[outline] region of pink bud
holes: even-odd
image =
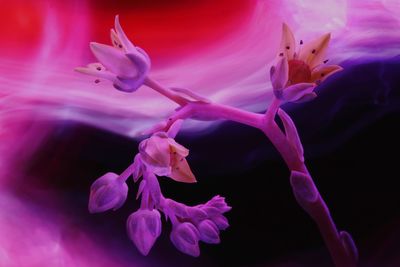
[[[144,210],[140,209],[130,215],[127,221],[127,228],[128,234],[130,238],[134,243],[138,249],[142,254],[146,256],[149,252],[157,239],[161,233],[161,221],[160,214],[156,209],[150,210]]]
[[[188,222],[183,222],[185,223],[180,223],[174,226],[170,236],[170,239],[177,249],[186,254],[190,255],[194,257],[198,257],[200,255],[200,251],[198,243],[199,239],[199,233],[197,229],[193,224]]]
[[[211,219],[215,224],[218,228],[220,230],[224,230],[229,227],[229,225],[228,221],[226,217],[222,215],[218,215],[211,218]]]
[[[93,213],[103,212],[107,210],[111,209],[115,210],[121,207],[124,203],[127,197],[128,187],[125,182],[121,182],[118,178],[119,177],[117,174],[109,172],[99,178],[92,184],[90,192],[89,203],[88,207],[90,212]]]
[[[218,228],[215,224],[215,223],[210,220],[207,219],[202,221],[198,224],[198,228],[200,236],[200,240],[207,243],[212,244],[216,244],[220,243],[219,232]]]

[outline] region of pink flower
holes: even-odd
[[[115,30],[111,28],[111,39],[113,46],[106,45],[93,42],[90,45],[91,50],[100,63],[92,63],[84,67],[79,67],[74,70],[79,72],[97,77],[101,79],[106,79],[111,81],[116,89],[127,92],[132,92],[138,89],[143,84],[151,65],[150,59],[146,52],[140,48],[135,46],[131,43],[122,29],[117,15],[115,18]]]
[[[127,228],[128,234],[130,238],[134,243],[138,249],[142,254],[146,256],[149,252],[157,239],[161,233],[161,219],[160,214],[156,209],[150,210],[144,209],[140,209],[130,215],[127,221]]]
[[[103,212],[110,209],[116,210],[122,206],[127,198],[128,188],[127,184],[122,180],[118,179],[119,176],[117,174],[109,172],[99,178],[92,184],[90,192],[89,203],[88,207],[90,212],[93,213]]]
[[[313,91],[316,85],[319,84],[328,77],[343,69],[339,66],[335,65],[324,65],[327,61],[325,58],[326,52],[330,39],[330,34],[325,34],[303,46],[300,40],[301,47],[296,51],[295,39],[293,33],[287,25],[283,23],[282,34],[282,38],[279,53],[280,58],[277,64],[271,68],[270,73],[271,82],[273,86],[274,92],[277,98],[292,102],[301,102],[311,100],[317,96]]]
[[[167,133],[163,132],[159,132],[154,134],[149,138],[142,141],[139,146],[142,162],[157,175],[170,177],[174,180],[181,182],[191,183],[196,182],[196,180],[186,160],[189,153],[189,150],[176,142],[173,138],[169,137]]]

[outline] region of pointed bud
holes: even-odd
[[[127,231],[130,238],[134,243],[138,249],[142,254],[146,256],[149,252],[157,239],[161,233],[161,221],[160,214],[156,209],[150,210],[144,210],[140,209],[130,215],[127,221]]]
[[[207,214],[204,210],[197,207],[187,207],[186,210],[189,218],[194,221],[199,221],[203,220],[207,218]]]
[[[290,182],[296,198],[300,204],[305,204],[312,203],[318,200],[319,193],[318,192],[312,180],[308,175],[301,172],[296,171],[292,171],[291,173]]]
[[[194,257],[198,257],[200,255],[200,251],[198,243],[199,239],[199,233],[197,229],[193,224],[188,222],[183,222],[185,223],[180,223],[174,226],[170,236],[170,239],[177,249],[186,254],[190,255]]]
[[[199,223],[197,228],[198,228],[200,236],[200,240],[201,240],[206,243],[212,244],[216,244],[220,243],[219,232],[218,228],[213,221],[207,219],[205,220],[204,220]]]
[[[340,238],[345,249],[348,255],[353,258],[354,262],[357,262],[358,260],[358,250],[353,239],[350,234],[346,231],[341,231],[340,234]]]
[[[222,215],[218,215],[211,218],[211,219],[215,224],[218,228],[220,230],[224,230],[228,228],[229,226],[229,225],[228,221],[226,217]]]
[[[118,181],[118,175],[110,172],[97,179],[91,186],[88,209],[92,213],[103,212],[107,210],[111,209],[115,210],[121,207],[124,203],[127,197],[128,187],[125,182]]]

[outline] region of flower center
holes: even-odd
[[[311,71],[309,65],[307,64],[303,61],[301,60],[293,59],[288,61],[289,69],[289,80],[290,84],[295,84],[300,83],[309,82],[311,78]]]

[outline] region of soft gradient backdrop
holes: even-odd
[[[311,166],[311,170],[341,228],[349,229],[360,244],[363,262],[369,266],[398,266],[399,244],[387,237],[399,232],[399,198],[393,180],[399,177],[396,168],[399,144],[399,132],[395,130],[399,122],[400,2],[396,0],[303,0],[226,0],[214,1],[78,0],[65,1],[47,0],[0,0],[0,191],[0,266],[229,266],[310,266],[315,258],[317,266],[329,266],[329,258],[311,220],[294,203],[287,181],[288,174],[278,156],[263,136],[242,126],[189,121],[180,140],[192,150],[191,159],[200,181],[196,186],[175,185],[165,181],[166,194],[192,204],[201,202],[216,194],[226,195],[233,206],[231,225],[219,246],[203,246],[201,259],[192,259],[174,250],[166,230],[148,257],[141,257],[125,235],[125,218],[138,207],[133,198],[121,211],[102,215],[89,215],[86,209],[89,187],[92,181],[106,171],[120,171],[127,166],[136,152],[138,133],[171,113],[176,106],[144,86],[132,95],[117,91],[106,81],[96,84],[92,78],[74,73],[73,68],[95,61],[88,46],[90,41],[108,43],[114,16],[120,14],[121,24],[133,42],[147,51],[152,59],[151,76],[167,86],[186,87],[215,101],[255,111],[265,111],[271,97],[271,87],[268,74],[280,40],[281,23],[285,21],[292,27],[297,38],[307,41],[322,33],[332,32],[332,44],[329,51],[330,62],[343,65],[346,69],[319,88],[320,98],[308,104],[287,106],[299,128]]]

